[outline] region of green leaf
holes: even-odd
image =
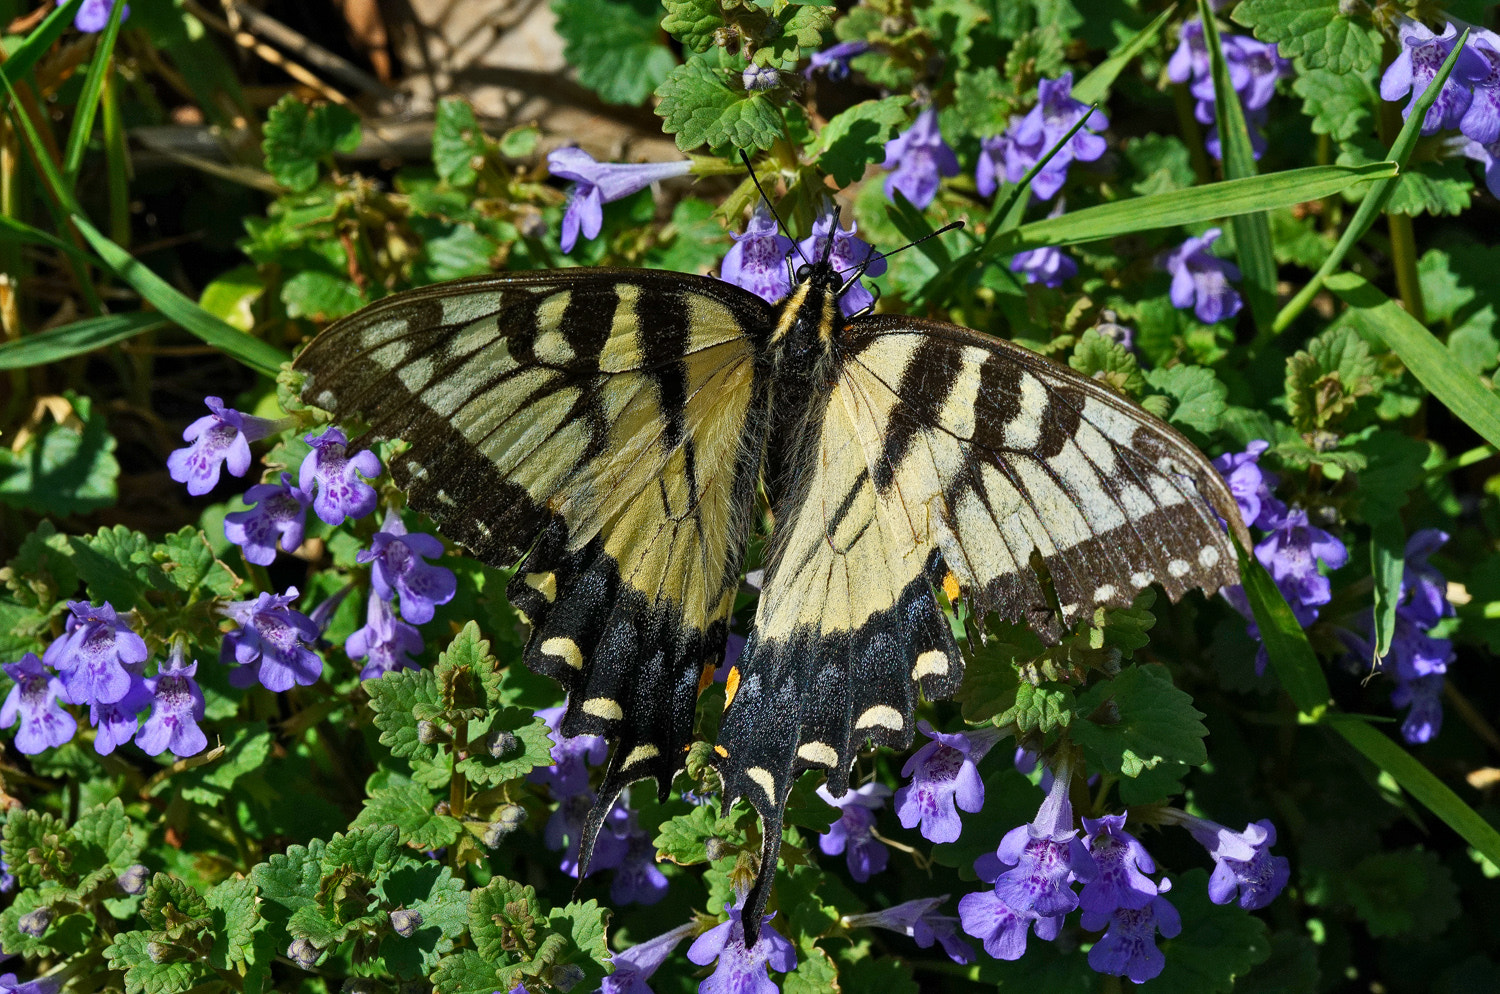
[[[170,874],[157,872],[147,886],[140,910],[141,915],[152,928],[159,931],[172,930],[188,923],[204,921],[209,918],[210,910],[203,897],[189,884]]]
[[[210,957],[211,964],[218,969],[231,969],[258,961],[254,938],[266,925],[257,910],[258,899],[255,885],[248,878],[232,878],[219,882],[206,893],[205,900],[213,924],[212,931],[214,942]]]
[[[94,599],[106,600],[122,612],[134,607],[144,587],[149,587],[149,571],[136,556],[148,554],[153,545],[146,536],[120,525],[111,528],[103,528],[93,536],[74,536],[70,541],[78,573]]]
[[[1154,388],[1172,397],[1176,403],[1168,419],[1171,423],[1190,427],[1206,435],[1211,434],[1219,428],[1227,407],[1228,389],[1209,368],[1199,366],[1179,365],[1171,367],[1156,367],[1146,372],[1145,379]]]
[[[883,161],[885,144],[907,120],[906,108],[911,99],[905,94],[860,102],[835,115],[823,129],[812,151],[818,156],[819,166],[841,186],[849,185],[861,177],[870,164]]]
[[[440,178],[455,186],[464,187],[472,185],[477,178],[474,162],[483,160],[486,150],[485,139],[472,106],[463,98],[445,97],[438,102],[435,114],[432,157],[435,170]]]
[[[1037,686],[1022,680],[1018,685],[1014,704],[995,719],[997,724],[1015,723],[1018,733],[1036,732],[1045,733],[1074,724],[1074,695],[1070,688],[1059,686]]]
[[[691,865],[708,862],[707,843],[710,838],[731,846],[744,846],[747,838],[734,819],[718,817],[716,804],[703,804],[695,807],[685,814],[675,816],[662,823],[653,844],[662,857],[680,865]]]
[[[687,48],[696,52],[706,52],[714,45],[715,32],[724,25],[720,0],[662,0],[667,13],[661,22],[662,29],[679,40]]]
[[[1361,860],[1348,874],[1341,877],[1340,888],[1357,915],[1368,927],[1370,935],[1377,940],[1400,937],[1403,941],[1436,940],[1461,912],[1457,897],[1457,887],[1448,867],[1437,854],[1420,848],[1373,853]]]
[[[335,834],[327,843],[320,861],[325,877],[339,870],[346,870],[371,880],[394,866],[399,848],[397,827],[393,824],[351,830],[347,833]]]
[[[464,774],[472,783],[493,786],[524,776],[533,769],[553,764],[550,752],[552,744],[546,722],[529,709],[520,707],[505,707],[494,713],[489,722],[490,735],[500,730],[514,733],[521,747],[498,757],[493,757],[484,749],[472,753],[456,765],[456,772]]]
[[[430,850],[453,844],[462,830],[462,823],[449,815],[435,813],[438,797],[433,792],[405,777],[390,771],[376,771],[367,782],[367,797],[362,810],[350,826],[356,828],[380,825],[394,825],[400,829],[402,841],[416,848]]]
[[[219,759],[183,771],[161,781],[155,794],[166,791],[194,804],[216,807],[230,797],[240,779],[263,768],[271,750],[273,735],[268,731],[242,726],[235,728]]]
[[[120,800],[117,796],[104,804],[96,805],[80,813],[71,830],[74,872],[87,872],[101,868],[109,868],[117,875],[135,863],[142,850],[142,843],[138,838]]]
[[[1196,181],[1189,152],[1183,142],[1175,136],[1150,135],[1128,139],[1123,146],[1124,156],[1139,177],[1131,183],[1131,189],[1139,196],[1190,188]]]
[[[1240,547],[1236,541],[1241,576],[1245,593],[1273,669],[1300,712],[1310,715],[1320,714],[1326,706],[1330,695],[1328,684],[1304,631],[1269,573],[1249,551]]]
[[[1383,207],[1387,213],[1411,215],[1456,216],[1469,208],[1474,184],[1467,168],[1461,160],[1436,162],[1426,161],[1408,163],[1396,180]],[[1341,146],[1337,162],[1343,165],[1359,165],[1383,159],[1385,152],[1373,137],[1361,135]]]
[[[439,994],[493,994],[501,982],[498,969],[478,953],[471,950],[463,950],[442,960],[432,978],[433,990]]]
[[[323,322],[346,316],[368,303],[359,287],[343,275],[317,270],[305,270],[292,275],[281,285],[280,296],[289,316],[295,318],[307,318]]]
[[[552,911],[548,920],[548,927],[569,941],[563,954],[552,959],[551,966],[555,967],[567,965],[576,966],[584,973],[577,987],[582,990],[597,990],[606,973],[605,965],[610,955],[607,938],[607,924],[612,912],[591,899],[585,902],[572,902],[561,908]]]
[[[1084,104],[1101,103],[1108,97],[1110,86],[1129,63],[1151,46],[1160,30],[1176,11],[1170,8],[1162,12],[1074,85],[1072,92],[1072,98]]]
[[[696,197],[686,197],[675,205],[669,224],[662,233],[665,244],[658,242],[646,255],[644,267],[690,273],[705,273],[717,266],[728,244],[723,225],[716,219],[714,205]]]
[[[1297,75],[1292,84],[1293,90],[1303,98],[1302,110],[1311,120],[1313,133],[1328,135],[1333,141],[1344,142],[1371,129],[1374,110],[1379,104],[1374,82],[1376,66],[1365,70],[1338,72],[1327,69],[1311,69]]]
[[[248,366],[274,379],[282,363],[289,361],[290,356],[268,343],[246,334],[205,311],[132,257],[128,252],[100,233],[84,218],[76,214],[70,219],[110,271],[133,287],[165,316],[206,343]]]
[[[117,934],[103,953],[113,969],[125,973],[125,994],[180,994],[190,990],[213,975],[207,963],[172,958],[161,963],[153,962],[147,946],[157,940],[150,931],[134,931]]]
[[[1334,429],[1353,412],[1360,398],[1374,394],[1378,388],[1377,370],[1368,345],[1358,332],[1345,324],[1331,328],[1311,341],[1307,349],[1287,358],[1285,388],[1288,412],[1297,431],[1306,434]]]
[[[59,533],[51,521],[43,518],[21,543],[14,558],[9,561],[0,573],[6,587],[20,604],[44,614],[58,609],[63,599],[76,589],[79,579],[78,571],[73,559],[68,536]],[[0,623],[0,632],[15,627]],[[45,618],[38,618],[37,623],[45,622]]]
[[[292,913],[298,909],[314,903],[322,876],[321,859],[324,847],[323,841],[314,839],[308,846],[291,845],[285,853],[272,855],[267,861],[252,868],[248,879],[258,890],[261,901],[259,909],[266,920],[284,928]]]
[[[436,675],[430,670],[419,670],[402,670],[364,681],[362,686],[370,698],[370,707],[375,712],[374,723],[379,732],[379,742],[391,749],[393,755],[424,762],[436,761],[439,750],[438,745],[421,743],[418,738],[416,711],[420,709],[437,709],[441,707]]]
[[[266,169],[279,184],[294,192],[306,192],[317,183],[320,163],[330,159],[335,152],[350,153],[357,147],[360,139],[360,125],[358,117],[348,109],[336,104],[321,104],[312,108],[288,93],[270,109],[264,128],[262,145]]]
[[[1335,73],[1360,72],[1379,66],[1381,37],[1373,28],[1341,13],[1340,0],[1244,0],[1233,11],[1233,20],[1250,28],[1260,41],[1277,43],[1281,56],[1297,60],[1299,68],[1326,69]]]
[[[1222,182],[1104,204],[1029,223],[992,241],[986,255],[997,256],[1050,245],[1061,247],[1179,225],[1191,225],[1248,212],[1281,208],[1341,193],[1358,184],[1396,175],[1392,163],[1374,163],[1362,166],[1317,166]]]
[[[974,70],[962,70],[956,73],[953,112],[961,122],[963,130],[978,137],[989,137],[1004,131],[1015,106],[1015,90],[995,66],[982,66]]]
[[[42,366],[89,353],[146,332],[158,330],[168,325],[160,315],[146,311],[84,319],[23,337],[0,345],[0,370]]]
[[[1160,943],[1166,957],[1166,965],[1159,977],[1151,982],[1151,989],[1174,994],[1228,994],[1237,987],[1236,980],[1243,977],[1271,954],[1267,927],[1263,921],[1232,903],[1217,906],[1209,900],[1207,872],[1197,867],[1172,879],[1173,885],[1168,898],[1178,909],[1183,926],[1181,935]]]
[[[694,57],[671,71],[657,89],[660,100],[655,112],[663,118],[663,131],[676,135],[677,148],[686,152],[704,145],[715,146],[730,145],[751,153],[770,148],[781,134],[782,118],[776,106],[762,93],[745,93],[736,72],[733,89],[725,77],[726,70],[715,68],[704,57]]]
[[[577,70],[579,81],[608,103],[640,105],[674,68],[676,60],[671,51],[658,40],[658,23],[661,13],[660,0],[552,0],[552,10],[557,15],[556,29],[565,41],[564,58]]]
[[[1209,759],[1203,740],[1209,732],[1200,719],[1205,716],[1194,708],[1191,696],[1173,685],[1169,671],[1158,665],[1137,665],[1123,669],[1115,678],[1097,683],[1077,699],[1076,718],[1071,725],[1072,739],[1082,747],[1091,769],[1102,769],[1129,779],[1162,765],[1199,766]],[[1128,783],[1121,783],[1122,799],[1129,804],[1156,798],[1139,799],[1127,796]]]
[[[81,514],[114,505],[118,496],[116,482],[121,470],[114,454],[117,445],[103,417],[93,415],[91,399],[68,391],[64,394],[72,408],[61,424],[48,415],[19,452],[7,446],[0,447],[0,502],[26,510],[57,515]]]
[[[1492,445],[1500,445],[1500,400],[1472,373],[1465,369],[1429,331],[1398,305],[1361,277],[1351,273],[1341,273],[1328,279],[1326,286],[1354,311],[1352,316],[1389,346],[1428,391]]]
[[[1119,392],[1129,395],[1139,395],[1144,386],[1145,381],[1139,370],[1135,356],[1120,344],[1103,336],[1094,328],[1084,332],[1068,361],[1070,367],[1087,377],[1101,380]]]
[[[17,807],[10,810],[0,840],[0,852],[20,888],[40,887],[45,881],[58,882],[65,880],[71,859],[65,850],[71,839],[70,833],[60,820],[48,814]]]
[[[196,600],[201,588],[205,588],[209,596],[229,596],[239,584],[239,580],[224,563],[217,559],[204,533],[198,528],[186,526],[176,533],[167,535],[156,547],[133,561],[149,564],[160,577],[163,587],[170,587],[186,595],[188,600]]]
[[[839,976],[838,971],[828,954],[819,947],[812,947],[810,955],[806,950],[799,956],[795,969],[781,977],[781,989],[784,994],[821,994],[840,989],[838,982]]]
[[[463,881],[453,877],[448,867],[437,861],[405,861],[378,881],[376,889],[386,909],[406,908],[422,915],[422,924],[412,936],[405,938],[392,934],[382,940],[380,954],[388,969],[401,978],[413,978],[431,975],[442,957],[452,949],[454,940],[467,929],[468,895]]]
[[[516,950],[528,951],[535,948],[539,930],[546,925],[547,918],[532,886],[525,886],[502,876],[495,876],[483,887],[470,891],[468,919],[470,936],[479,954],[489,961],[504,961]]]

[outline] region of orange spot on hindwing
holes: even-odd
[[[740,672],[737,666],[732,666],[727,676],[726,683],[726,688],[725,711],[731,705],[736,695],[740,682]]]

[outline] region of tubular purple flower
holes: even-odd
[[[424,559],[440,557],[445,552],[441,541],[426,533],[408,533],[398,514],[388,512],[381,531],[373,536],[370,549],[356,553],[356,562],[373,565],[371,578],[374,591],[386,600],[399,595],[402,617],[414,624],[423,624],[432,620],[437,605],[449,603],[456,594],[456,578],[452,570],[427,563]]]
[[[886,143],[884,168],[892,171],[885,181],[884,187],[887,197],[893,200],[897,189],[918,209],[925,209],[935,197],[942,177],[956,176],[960,168],[954,151],[943,141],[939,128],[936,107],[929,106],[920,113],[910,128]]]
[[[373,679],[402,670],[420,668],[410,655],[421,653],[426,645],[417,629],[396,617],[388,600],[372,591],[368,601],[366,625],[350,634],[345,643],[345,652],[352,659],[366,659],[359,676],[362,680]]]
[[[1213,464],[1224,477],[1240,509],[1245,524],[1266,529],[1274,528],[1286,514],[1286,506],[1273,495],[1272,488],[1277,481],[1275,475],[1263,471],[1258,465],[1258,459],[1269,447],[1269,442],[1262,440],[1252,440],[1242,453],[1226,453],[1214,459]]]
[[[1165,938],[1173,938],[1180,934],[1182,927],[1181,918],[1175,907],[1162,896],[1153,896],[1143,907],[1121,907],[1109,913],[1085,911],[1081,920],[1082,928],[1092,931],[1107,927],[1105,934],[1093,945],[1087,957],[1091,968],[1102,974],[1128,977],[1134,983],[1143,983],[1158,976],[1165,967],[1165,957],[1155,944],[1155,937],[1158,930]],[[1170,890],[1170,882],[1164,877],[1160,885],[1161,895]]]
[[[734,243],[725,256],[720,267],[721,279],[751,291],[770,303],[777,303],[791,291],[791,280],[786,259],[794,244],[790,238],[780,233],[770,209],[762,202],[757,204],[743,235],[730,233]]]
[[[777,986],[768,976],[767,967],[783,973],[795,970],[797,962],[794,946],[768,924],[775,914],[763,916],[758,940],[753,948],[746,947],[741,908],[728,905],[729,919],[699,935],[686,954],[690,961],[702,967],[717,961],[714,972],[699,984],[699,994],[780,994]]]
[[[1459,130],[1468,138],[1482,146],[1492,144],[1500,139],[1500,35],[1478,28],[1471,35],[1471,49],[1483,62],[1486,67],[1484,77],[1475,81],[1470,105],[1459,122]]]
[[[1077,264],[1071,257],[1054,247],[1045,247],[1019,253],[1012,258],[1010,268],[1013,272],[1024,273],[1028,284],[1037,283],[1054,288],[1061,286],[1064,280],[1074,277],[1078,272]]]
[[[590,867],[590,874],[602,867],[615,870],[611,881],[611,901],[616,904],[637,903],[651,906],[667,895],[668,880],[656,866],[657,851],[652,842],[652,836],[639,826],[636,813],[623,798],[616,803],[598,837]]]
[[[1412,534],[1405,545],[1404,554],[1403,592],[1406,596],[1402,606],[1413,620],[1428,627],[1435,625],[1443,618],[1453,616],[1456,611],[1447,598],[1447,582],[1443,575],[1427,561],[1429,556],[1448,542],[1449,534],[1437,529],[1423,529]]]
[[[1059,933],[1064,916],[1039,917],[1033,912],[1016,913],[991,890],[968,894],[961,898],[958,906],[961,925],[965,933],[981,940],[986,953],[996,959],[1008,961],[1018,960],[1025,953],[1028,936],[1033,930],[1038,938],[1048,941],[1055,939]]]
[[[313,502],[314,511],[322,521],[332,526],[340,525],[347,518],[361,518],[375,509],[377,498],[375,490],[363,479],[375,479],[382,473],[382,467],[376,454],[366,448],[351,456],[345,451],[349,440],[338,427],[331,427],[320,436],[306,435],[304,440],[312,446],[312,451],[304,458],[299,470],[299,487],[309,494],[317,484],[317,495]]]
[[[83,0],[75,15],[74,28],[85,33],[98,33],[107,26],[115,0]],[[130,5],[125,5],[121,17],[122,23],[130,16]]]
[[[1348,551],[1339,540],[1327,532],[1310,524],[1306,510],[1292,507],[1254,550],[1256,557],[1271,575],[1294,608],[1309,609],[1328,603],[1331,599],[1331,585],[1329,580],[1319,572],[1319,562],[1328,570],[1340,569],[1348,560]],[[1318,612],[1302,623],[1308,625]]]
[[[936,914],[937,910],[950,896],[945,894],[937,897],[914,900],[875,912],[842,916],[841,925],[847,929],[862,927],[878,927],[902,933],[913,938],[920,948],[930,948],[935,942],[940,944],[953,961],[960,964],[973,963],[975,956],[972,946],[957,936],[958,918]]]
[[[902,777],[911,777],[911,782],[897,790],[894,801],[901,825],[909,829],[920,825],[920,833],[931,842],[954,842],[961,835],[962,823],[957,810],[975,813],[982,809],[985,791],[976,764],[1001,737],[998,729],[987,727],[968,732],[944,733],[934,731],[928,722],[918,721],[918,729],[931,740],[908,759],[902,770]]]
[[[1013,119],[1005,135],[982,142],[983,157],[992,159],[988,170],[982,162],[976,181],[982,194],[987,186],[993,189],[994,169],[1003,164],[1005,179],[1017,184],[1050,150],[1059,145],[1069,130],[1081,119],[1087,117],[1087,125],[1070,138],[1032,179],[1031,191],[1036,200],[1049,200],[1059,192],[1065,182],[1069,167],[1075,161],[1086,162],[1098,160],[1107,150],[1107,141],[1096,132],[1110,126],[1104,113],[1071,97],[1072,73],[1066,71],[1056,81],[1043,79],[1038,83],[1038,104],[1019,120]]]
[[[167,461],[170,476],[174,481],[186,484],[189,493],[194,496],[206,494],[218,484],[221,465],[226,465],[232,475],[242,478],[248,470],[251,462],[249,442],[258,440],[283,429],[291,424],[290,420],[277,421],[250,416],[224,406],[220,397],[205,397],[205,402],[212,413],[196,420],[183,431],[183,439],[191,444],[169,454]]]
[[[838,43],[827,49],[814,53],[810,58],[810,63],[803,71],[804,77],[810,79],[816,70],[825,68],[828,79],[838,81],[848,77],[850,70],[847,60],[869,51],[870,45],[864,40],[852,40]]]
[[[242,627],[225,634],[221,654],[221,663],[239,663],[229,674],[230,684],[243,689],[258,680],[267,690],[278,693],[295,686],[311,686],[321,677],[322,661],[310,646],[316,643],[320,633],[311,620],[291,607],[298,597],[297,587],[290,587],[283,596],[262,592],[256,599],[225,604],[219,611]]]
[[[850,874],[858,882],[864,883],[874,874],[883,872],[888,864],[889,852],[886,846],[873,835],[874,812],[883,807],[892,790],[883,784],[870,783],[835,798],[824,784],[817,789],[818,796],[840,810],[840,816],[819,839],[820,851],[829,856],[844,854]]]
[[[691,161],[634,164],[601,163],[579,148],[560,148],[548,154],[548,164],[551,175],[573,181],[561,229],[561,248],[564,253],[570,253],[581,230],[586,239],[595,239],[602,229],[602,205],[629,196],[659,181],[688,174],[692,168]]]
[[[1178,809],[1166,808],[1160,814],[1162,823],[1185,826],[1195,840],[1205,847],[1216,864],[1208,886],[1210,899],[1217,904],[1225,904],[1234,899],[1237,891],[1239,906],[1245,910],[1255,910],[1267,906],[1284,888],[1290,877],[1289,863],[1285,857],[1272,856],[1269,850],[1276,840],[1276,831],[1271,822],[1264,819],[1250,824],[1241,832],[1235,832],[1220,824],[1193,816]]]
[[[1123,830],[1127,815],[1104,815],[1100,819],[1082,818],[1086,844],[1098,868],[1098,874],[1086,883],[1079,894],[1079,905],[1084,912],[1108,916],[1118,908],[1139,909],[1146,907],[1157,895],[1159,887],[1144,875],[1155,870],[1154,862],[1141,843],[1133,835]]]
[[[1211,76],[1211,65],[1206,45],[1202,20],[1195,17],[1186,20],[1179,26],[1179,43],[1167,65],[1167,78],[1176,83],[1185,83]]]
[[[1464,156],[1480,163],[1486,186],[1491,195],[1500,198],[1500,139],[1493,143],[1486,145],[1471,140],[1461,147],[1461,151]]]
[[[1399,27],[1400,51],[1382,77],[1379,89],[1382,99],[1395,102],[1410,93],[1411,99],[1403,110],[1403,119],[1407,119],[1416,101],[1434,81],[1438,71],[1457,41],[1458,32],[1453,22],[1446,23],[1442,35],[1437,35],[1419,22],[1402,17]],[[1466,44],[1446,83],[1428,110],[1421,129],[1421,134],[1430,135],[1444,128],[1457,128],[1471,105],[1473,86],[1485,80],[1489,70],[1488,63]]]
[[[58,994],[63,981],[61,977],[44,977],[23,983],[19,982],[17,975],[13,973],[0,974],[0,994]]]
[[[246,561],[259,565],[268,565],[274,562],[278,537],[284,550],[292,552],[301,545],[304,533],[306,509],[312,504],[312,495],[291,483],[291,474],[282,472],[280,484],[261,483],[251,487],[244,496],[244,501],[254,506],[247,510],[226,514],[224,529],[228,541],[242,547]]]
[[[801,255],[811,261],[819,260],[832,232],[832,245],[829,260],[834,269],[846,278],[862,264],[870,260],[863,276],[872,278],[881,276],[887,271],[886,259],[874,251],[873,246],[856,236],[857,224],[851,223],[849,228],[833,230],[834,216],[831,203],[826,202],[814,222],[811,235],[799,243]],[[850,286],[839,299],[840,310],[846,316],[851,316],[873,304],[875,297],[861,282]]]
[[[1181,309],[1192,307],[1198,319],[1209,325],[1233,317],[1239,312],[1242,302],[1237,292],[1229,285],[1229,280],[1240,280],[1240,272],[1235,264],[1213,256],[1209,250],[1222,233],[1220,228],[1210,228],[1200,237],[1191,237],[1164,257],[1162,265],[1172,276],[1170,295],[1173,305]]]
[[[15,737],[15,748],[26,755],[35,755],[50,747],[58,747],[71,740],[77,729],[77,721],[58,704],[61,686],[57,678],[48,673],[37,655],[27,652],[17,663],[5,664],[1,667],[14,683],[0,709],[0,728],[8,728],[21,721]]]
[[[562,719],[566,711],[566,704],[539,710],[534,715],[543,719],[548,727],[553,744],[550,753],[554,765],[534,770],[527,776],[530,781],[547,785],[555,797],[576,793],[589,788],[589,767],[600,765],[607,759],[609,748],[605,737],[595,735],[563,736],[559,730]]]
[[[1401,726],[1403,739],[1413,745],[1429,742],[1438,735],[1442,727],[1443,713],[1441,700],[1445,677],[1441,674],[1434,674],[1398,683],[1391,695],[1391,703],[1395,708],[1409,707]]]
[[[980,154],[976,163],[976,188],[981,196],[988,197],[994,193],[999,183],[1007,174],[1007,163],[1014,157],[1021,155],[1014,136],[1014,131],[1020,120],[1019,115],[1011,118],[1006,130],[1000,134],[982,138]]]
[[[130,674],[139,674],[148,654],[145,643],[107,601],[96,608],[85,601],[70,601],[65,635],[48,646],[42,658],[44,662],[58,672],[61,683],[61,698],[71,704],[109,704],[122,700],[130,689]]]
[[[145,683],[153,696],[152,711],[136,736],[136,744],[149,755],[156,756],[167,750],[180,759],[196,755],[207,747],[207,738],[197,724],[204,717],[205,701],[195,679],[197,662],[186,663],[186,644],[179,639],[174,645],[167,662],[161,668],[157,676],[146,678]]]
[[[94,748],[99,755],[107,755],[136,736],[140,713],[151,703],[152,695],[143,677],[135,673],[130,673],[130,688],[122,699],[116,703],[90,705],[90,722],[95,727]]]
[[[1078,906],[1079,898],[1070,885],[1076,880],[1090,881],[1098,874],[1097,864],[1079,836],[1068,794],[1071,787],[1071,763],[1065,755],[1054,770],[1054,781],[1034,820],[1011,830],[1002,839],[995,853],[982,856],[975,864],[976,873],[986,882],[993,881],[996,896],[1016,913],[1048,918],[1064,915]]]
[[[614,966],[614,972],[603,979],[600,989],[601,994],[653,994],[646,982],[666,960],[683,939],[690,937],[696,930],[696,922],[689,922],[666,933],[611,955],[610,960]]]

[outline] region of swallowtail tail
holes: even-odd
[[[825,258],[799,268],[793,292],[779,306],[711,277],[601,267],[492,275],[396,294],[330,326],[298,358],[309,403],[370,425],[369,437],[410,443],[391,468],[415,507],[490,566],[519,566],[507,594],[532,625],[524,661],[568,690],[562,733],[606,735],[613,748],[579,854],[585,869],[603,819],[625,785],[650,777],[663,795],[686,760],[697,696],[721,660],[758,491],[767,493],[775,524],[753,630],[729,680],[715,757],[727,803],[744,796],[764,821],[762,864],[743,916],[753,940],[775,871],[788,790],[802,769],[823,769],[832,793],[842,795],[861,744],[908,747],[917,699],[953,695],[965,664],[935,590],[954,581],[973,610],[1027,623],[1050,641],[1097,606],[1126,606],[1151,583],[1173,598],[1238,582],[1235,552],[1220,517],[1249,544],[1230,491],[1209,462],[1179,433],[1100,384],[1016,345],[949,324],[889,315],[842,317],[837,303],[842,280]]]

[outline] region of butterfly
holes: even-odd
[[[664,798],[690,751],[696,700],[720,664],[760,492],[774,520],[753,628],[726,681],[726,704],[713,757],[727,804],[745,797],[764,825],[760,868],[741,915],[753,943],[776,869],[788,792],[803,769],[822,769],[835,797],[848,791],[851,766],[863,744],[909,747],[918,697],[947,698],[958,690],[965,662],[937,593],[955,590],[974,613],[1027,623],[1049,642],[1100,606],[1124,607],[1153,582],[1173,598],[1238,582],[1236,553],[1221,519],[1249,546],[1231,491],[1209,461],[1176,431],[1103,385],[1017,345],[950,324],[902,316],[840,313],[839,298],[851,284],[823,255],[796,268],[793,290],[778,306],[712,277],[606,267],[494,274],[396,294],[328,327],[296,359],[308,403],[370,426],[365,438],[406,441],[390,467],[412,506],[484,563],[516,570],[506,595],[532,626],[523,660],[567,689],[561,735],[603,734],[612,746],[596,803],[584,826],[578,865],[585,872],[602,821],[625,786],[649,777]]]

